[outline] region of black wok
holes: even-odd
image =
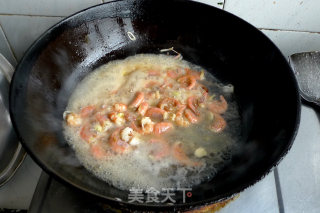
[[[21,141],[28,152],[44,170],[67,183],[115,204],[120,204],[128,208],[167,208],[184,209],[216,202],[229,198],[255,183],[270,172],[289,150],[296,134],[300,116],[300,100],[296,81],[286,60],[275,45],[258,30],[244,21],[224,11],[203,4],[181,0],[138,0],[140,1],[126,0],[122,1],[114,1],[87,9],[65,19],[48,30],[30,47],[19,64],[13,77],[10,93],[10,112],[12,121]],[[177,202],[173,205],[162,203],[128,203],[128,192],[117,189],[98,179],[80,165],[73,151],[67,144],[62,132],[63,114],[69,97],[78,82],[94,69],[111,60],[120,59],[139,53],[159,53],[160,49],[174,47],[186,60],[204,67],[223,82],[233,84],[235,88],[235,96],[240,107],[241,120],[241,137],[239,141],[239,147],[235,152],[230,162],[211,180],[193,188],[192,197],[186,199],[186,203],[182,203],[182,197],[177,195]],[[135,36],[129,39],[128,32]]]

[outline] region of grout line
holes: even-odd
[[[0,13],[0,16],[22,16],[37,17],[58,17],[63,18],[67,16],[63,16],[49,15],[42,15],[26,14],[18,14],[4,13]]]
[[[221,9],[225,10],[225,5],[227,0],[224,0],[223,3],[223,8]]]
[[[311,31],[295,30],[285,29],[281,29],[265,28],[257,28],[260,30],[276,31],[283,31],[290,32],[305,33],[320,34],[320,32]]]
[[[0,22],[0,31],[1,29],[3,33],[8,46],[11,53],[16,63],[18,62],[17,57],[9,41],[5,31],[2,26]]]
[[[280,180],[279,177],[278,169],[277,166],[274,170],[274,175],[276,188],[278,204],[279,209],[279,213],[285,213],[284,208],[283,198],[281,190]]]

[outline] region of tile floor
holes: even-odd
[[[320,212],[320,131],[319,118],[312,109],[303,106],[301,123],[297,137],[291,151],[278,167],[277,174],[273,172],[257,184],[241,193],[240,197],[225,208],[221,210],[222,213],[245,212],[271,212],[288,212],[293,213],[308,212]],[[276,44],[285,56],[298,52],[320,50],[320,0],[314,0],[195,0],[225,10],[242,18],[258,28]],[[31,43],[48,28],[63,18],[89,6],[103,3],[102,0],[18,0],[0,0],[0,52],[15,66]],[[8,184],[0,189],[0,208],[20,208],[27,210],[41,170],[28,156],[21,169]]]

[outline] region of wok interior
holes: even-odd
[[[119,198],[126,201],[128,197],[128,192],[119,190],[96,178],[80,165],[73,151],[65,141],[62,131],[62,115],[68,100],[76,85],[83,77],[97,67],[114,59],[120,59],[140,53],[159,53],[160,49],[172,47],[183,55],[185,60],[202,66],[225,83],[232,83],[235,88],[235,95],[239,105],[242,120],[240,145],[232,159],[218,174],[215,178],[192,189],[193,196],[187,199],[187,204],[218,201],[240,191],[261,178],[275,165],[291,145],[299,117],[299,103],[295,82],[288,64],[277,48],[260,32],[243,21],[218,9],[189,1],[125,1],[113,2],[95,7],[69,18],[48,31],[29,50],[17,68],[11,89],[11,111],[15,126],[24,144],[36,160],[48,171],[85,190],[103,197],[112,199]],[[132,32],[136,39],[128,38],[128,32]],[[177,202],[182,203],[181,196]]]

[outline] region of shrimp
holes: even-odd
[[[144,116],[148,109],[149,105],[147,102],[142,102],[144,103],[141,103],[137,110],[140,115]]]
[[[198,105],[197,101],[198,102],[195,96],[192,96],[188,98],[187,101],[187,105],[195,114],[199,116],[199,114],[200,114],[198,110],[197,109]]]
[[[165,112],[164,110],[156,107],[151,107],[153,108],[149,108],[145,114],[145,116],[155,119],[162,120]]]
[[[201,75],[201,72],[196,71],[188,68],[185,68],[186,74],[192,76],[197,80],[199,80]]]
[[[104,126],[105,125],[107,121],[109,121],[107,114],[103,114],[102,112],[98,112],[95,116],[96,120],[100,123],[101,126]]]
[[[177,116],[175,120],[177,125],[180,126],[184,127],[188,127],[190,124],[191,123],[187,120],[181,115],[179,116]]]
[[[108,157],[109,155],[109,153],[105,150],[103,148],[100,144],[95,144],[90,146],[90,150],[93,156],[97,159],[101,159],[105,157]]]
[[[113,152],[120,154],[127,153],[130,149],[130,145],[126,142],[120,139],[120,132],[121,128],[118,128],[110,135],[109,140],[108,142]]]
[[[135,99],[131,102],[130,107],[135,108],[139,107],[139,106],[144,100],[144,93],[140,92],[137,92]]]
[[[80,130],[80,137],[84,140],[89,143],[93,142],[97,136],[91,129],[89,123],[85,123],[87,124],[84,124]]]
[[[167,72],[167,76],[173,79],[177,79],[179,77],[184,74],[182,69],[176,69],[174,70],[168,70]]]
[[[209,90],[208,89],[208,88],[201,84],[199,84],[199,85],[201,92],[202,95],[198,100],[199,103],[204,103],[207,99]]]
[[[80,126],[82,124],[82,120],[80,116],[78,114],[74,113],[70,112],[72,113],[67,113],[65,117],[66,122],[68,126]]]
[[[214,113],[214,118],[213,122],[210,127],[210,128],[213,132],[218,133],[222,132],[226,127],[226,122],[222,116],[220,114]]]
[[[92,106],[87,106],[81,109],[80,114],[81,117],[83,118],[87,117],[91,114],[92,114],[96,107],[91,105]]]
[[[198,118],[190,109],[186,109],[184,112],[185,117],[192,123],[197,123],[199,119]]]
[[[152,69],[148,71],[148,76],[159,76],[160,75],[160,71],[158,70],[154,70]]]
[[[127,109],[127,105],[126,105],[122,103],[115,103],[113,107],[114,111],[119,112],[125,112]]]
[[[162,99],[159,103],[158,106],[159,108],[164,110],[166,111],[170,111],[175,107],[179,106],[180,104],[181,103],[177,100],[176,99],[167,97],[167,98]]]
[[[200,162],[196,162],[190,159],[185,152],[182,147],[182,143],[180,142],[176,142],[172,147],[172,154],[173,156],[180,164],[188,166],[200,166],[201,164]]]
[[[225,113],[228,107],[228,105],[225,99],[221,94],[220,96],[220,101],[216,100],[215,100],[208,104],[208,108],[211,112],[219,114],[221,114]]]
[[[177,79],[177,81],[183,85],[186,89],[190,90],[194,88],[196,84],[196,78],[194,76],[190,75],[187,75],[183,76]]]
[[[154,134],[159,135],[168,131],[173,128],[173,124],[168,122],[159,122],[161,123],[156,123],[154,126]]]
[[[152,139],[148,142],[154,145],[155,147],[151,152],[149,156],[151,159],[155,160],[159,160],[169,155],[170,153],[170,148],[167,142],[168,141],[162,140],[164,139],[160,139],[156,138],[158,139]]]

